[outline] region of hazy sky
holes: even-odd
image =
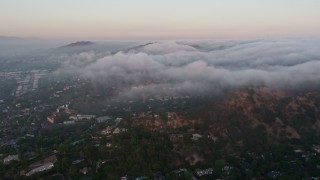
[[[320,0],[157,0],[51,0],[0,0],[0,35],[30,37],[61,38],[103,38],[122,39],[131,38],[135,39],[154,38],[210,38],[259,37],[316,36],[320,37]]]

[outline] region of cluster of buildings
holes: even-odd
[[[30,176],[36,173],[48,170],[53,168],[54,166],[54,164],[57,160],[57,158],[55,154],[54,154],[35,162],[31,164],[27,167],[23,169],[20,170],[20,175],[26,176]],[[9,155],[3,159],[3,163],[7,165],[15,161],[20,161],[19,155]]]
[[[48,70],[32,70],[30,71],[22,71],[6,72],[2,72],[0,73],[0,77],[6,78],[9,79],[14,79],[18,84],[18,86],[17,89],[11,94],[17,97],[21,96],[21,95],[25,94],[30,91],[33,91],[38,89],[38,83],[40,79],[48,73]]]
[[[78,115],[70,116],[69,119],[75,122],[78,121],[85,121],[93,119],[95,119],[96,116],[94,115],[84,115],[76,114]]]
[[[74,113],[74,111],[70,109],[69,109],[68,105],[62,105],[64,106],[59,106],[56,110],[56,112],[53,112],[51,115],[47,116],[47,121],[53,124],[55,123],[55,121],[60,114],[62,113],[66,113],[70,115]]]
[[[13,161],[20,161],[20,159],[18,155],[9,155],[3,159],[3,163],[6,164],[8,164],[12,162]]]
[[[38,172],[40,172],[48,170],[53,168],[54,166],[55,165],[51,162],[44,164],[38,167],[33,169],[24,175],[29,176],[30,176]]]
[[[214,169],[213,168],[210,168],[206,169],[202,169],[204,170],[200,169],[196,169],[196,172],[197,176],[201,177],[202,176],[208,175],[212,175],[214,171]]]
[[[54,164],[57,160],[57,156],[54,154],[52,154],[42,159],[31,164],[27,167],[23,169],[20,170],[20,175],[27,176],[32,176],[34,174],[44,171],[52,169],[54,166]]]
[[[54,111],[51,115],[47,116],[47,121],[53,124],[55,124],[57,119],[61,113],[65,113],[69,115],[69,119],[62,122],[64,124],[73,124],[78,122],[82,122],[89,121],[96,118],[96,116],[94,115],[81,115],[79,114],[75,115],[75,111],[71,109],[69,109],[68,105],[65,105],[58,107],[55,112]]]
[[[201,139],[203,136],[201,134],[195,133],[196,134],[192,134],[192,140],[196,140],[194,141]]]

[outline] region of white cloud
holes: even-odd
[[[122,82],[129,86],[120,94],[136,94],[143,91],[150,93],[173,93],[171,92],[192,93],[219,92],[225,89],[238,87],[262,85],[271,87],[284,88],[317,87],[320,85],[320,40],[260,40],[258,41],[219,41],[173,42],[162,42],[150,44],[129,50],[128,52],[119,52],[113,55],[108,55],[102,58],[95,59],[97,56],[91,53],[85,54],[81,54],[71,57],[72,61],[83,62],[89,63],[83,66],[83,63],[68,63],[58,71],[60,72],[71,71],[80,74],[85,77],[94,79],[106,85],[115,84]],[[152,81],[152,83],[145,83],[148,81]]]

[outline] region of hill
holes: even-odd
[[[248,179],[271,177],[282,177],[286,179],[298,179],[319,174],[319,169],[315,167],[319,164],[318,148],[320,133],[319,127],[320,119],[320,94],[318,90],[298,91],[293,91],[274,89],[263,87],[256,87],[236,90],[208,103],[188,108],[180,111],[167,113],[154,116],[144,114],[123,122],[121,126],[131,130],[128,137],[145,135],[139,143],[134,142],[125,144],[122,141],[121,147],[127,148],[143,142],[147,144],[140,149],[136,148],[130,156],[142,164],[147,164],[143,157],[135,157],[136,154],[147,154],[159,149],[158,154],[165,154],[162,160],[165,164],[161,166],[176,169],[183,167],[193,168],[198,167],[215,167],[214,179],[221,176],[228,177],[243,177],[240,179],[247,179],[244,177],[251,177]],[[163,137],[159,147],[155,148],[160,139],[159,137]],[[156,155],[147,157],[156,161]],[[276,172],[276,176],[272,175]]]
[[[316,135],[320,134],[319,128],[320,118],[319,116],[320,112],[320,93],[312,91],[295,93],[278,90],[274,90],[267,88],[251,88],[243,91],[238,91],[232,94],[226,99],[213,106],[212,109],[205,110],[203,118],[205,122],[211,124],[211,131],[214,132],[214,126],[226,126],[220,128],[224,129],[226,133],[221,135],[228,136],[237,136],[237,132],[241,132],[238,126],[233,130],[228,128],[227,124],[230,123],[234,124],[247,123],[253,128],[261,126],[265,130],[268,135],[277,139],[300,139],[302,135],[312,131]]]
[[[77,47],[90,46],[96,44],[90,41],[79,41],[77,42],[71,43],[67,45],[61,47],[68,48]]]
[[[159,120],[153,121],[140,122],[139,125],[144,124],[149,129],[169,132],[184,128],[219,139],[222,139],[230,143],[231,146],[239,146],[249,147],[257,142],[272,143],[276,143],[293,141],[306,142],[305,139],[310,140],[310,146],[317,141],[320,136],[320,93],[317,91],[310,91],[296,92],[270,89],[270,88],[261,87],[259,88],[249,88],[235,91],[218,100],[213,100],[210,104],[205,103],[201,106],[193,107],[180,112],[173,112],[177,115],[171,116],[168,121]]]

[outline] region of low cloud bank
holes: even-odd
[[[309,87],[316,88],[320,86],[320,40],[304,39],[286,39],[282,40],[231,41],[171,41],[151,43],[127,50],[121,51],[114,54],[106,53],[102,55],[91,52],[85,52],[67,57],[60,69],[55,73],[67,73],[76,74],[90,79],[94,82],[108,86],[121,86],[125,87],[118,95],[124,97],[135,96],[148,93],[153,95],[160,94],[204,94],[208,93],[213,94],[229,89],[250,86],[265,86],[275,88],[288,88],[292,89]]]

